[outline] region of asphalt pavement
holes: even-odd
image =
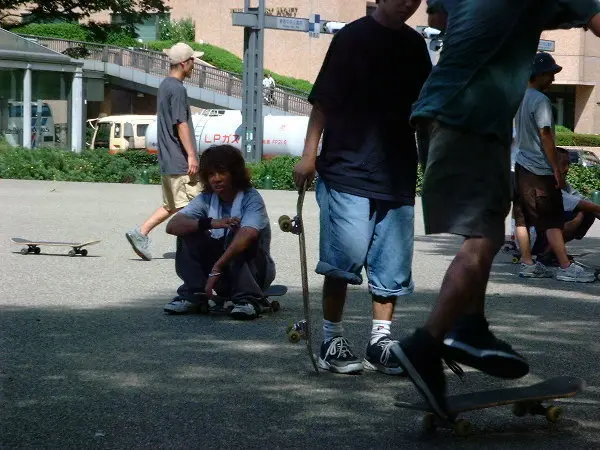
[[[558,375],[581,376],[588,384],[584,394],[554,403],[564,408],[564,420],[558,427],[549,427],[543,416],[516,418],[507,406],[465,414],[475,428],[475,435],[460,439],[442,431],[429,440],[420,437],[420,413],[394,407],[395,396],[410,402],[420,397],[407,379],[370,373],[357,376],[313,375],[304,345],[286,342],[285,327],[303,316],[297,238],[278,229],[277,217],[295,212],[295,192],[263,191],[273,229],[272,253],[277,264],[276,283],[288,285],[289,293],[281,298],[282,310],[250,322],[237,322],[225,317],[163,315],[163,305],[173,297],[179,281],[174,271],[175,240],[160,226],[152,234],[154,260],[144,263],[132,251],[124,236],[126,230],[142,222],[161,202],[160,186],[0,180],[0,295],[1,381],[0,448],[477,448],[600,448],[600,283],[578,285],[549,280],[520,280],[517,267],[505,253],[497,255],[488,288],[487,309],[492,329],[531,361],[531,374],[517,381],[498,380],[467,369],[465,382],[448,375],[450,394],[506,386],[524,385]],[[422,324],[436,299],[444,273],[461,241],[453,236],[424,236],[420,199],[416,206],[416,230],[414,263],[415,293],[399,300],[392,332],[400,339]],[[343,327],[358,354],[363,357],[371,327],[371,306],[365,285],[350,288]],[[318,208],[311,192],[305,202],[310,284],[316,335],[321,336],[321,277],[314,273],[318,250]],[[51,240],[102,240],[84,257],[67,257],[67,247],[43,248],[40,255],[21,255],[10,237]],[[586,263],[600,266],[600,223],[596,222],[587,238],[568,247]]]

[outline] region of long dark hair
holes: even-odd
[[[203,186],[203,191],[208,193],[213,192],[208,179],[210,173],[217,172],[230,172],[232,177],[232,184],[235,190],[239,191],[249,189],[252,185],[250,174],[245,165],[245,161],[240,151],[231,145],[221,145],[210,147],[201,154],[199,161],[199,176]]]

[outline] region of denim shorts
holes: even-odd
[[[320,255],[316,273],[343,280],[354,285],[362,284],[362,268],[366,268],[369,290],[372,294],[382,297],[393,297],[412,293],[414,289],[412,277],[412,263],[414,243],[414,207],[393,202],[371,199],[337,191],[328,186],[325,182],[318,180],[316,191],[316,196],[320,211]]]

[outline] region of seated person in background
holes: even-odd
[[[271,230],[264,200],[257,190],[252,187],[242,154],[235,148],[229,145],[213,146],[203,152],[199,161],[199,175],[204,188],[203,192],[172,218],[167,226],[167,233],[178,236],[176,259],[176,273],[184,281],[175,298],[164,307],[165,312],[173,314],[183,314],[197,311],[199,303],[212,297],[215,290],[219,297],[229,298],[235,305],[230,315],[238,319],[255,319],[260,313],[260,306],[264,299],[264,292],[275,278],[275,265],[270,255]]]
[[[568,242],[574,239],[582,239],[590,229],[596,219],[600,219],[600,205],[594,203],[588,200],[571,186],[567,182],[565,187],[562,191],[562,198],[564,211],[565,223],[563,229],[564,242]],[[532,253],[538,255],[537,259],[541,261],[544,265],[557,265],[555,254],[550,249],[544,233],[537,233],[538,238],[535,243]],[[567,175],[569,167],[569,155],[567,150],[557,147],[560,171],[564,174],[565,180]]]

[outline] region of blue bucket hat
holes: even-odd
[[[552,73],[556,74],[562,70],[561,66],[557,65],[553,57],[548,53],[541,52],[536,54],[533,64],[532,68],[531,77],[547,73]]]

